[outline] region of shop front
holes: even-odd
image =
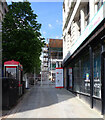
[[[75,51],[72,51],[70,56],[66,59],[65,58],[63,62],[64,72],[65,70],[64,76],[65,74],[64,78],[66,78],[66,85],[65,87],[69,90],[77,95],[82,99],[89,104],[91,108],[96,108],[101,114],[105,114],[105,16],[100,23],[92,30],[86,38],[80,45],[81,46],[77,46],[77,48],[77,50],[75,47],[71,49]],[[79,43],[77,40],[77,45],[80,44]],[[95,22],[91,23],[94,24],[94,23]],[[105,3],[104,6],[105,8]],[[91,24],[90,25],[91,27]]]

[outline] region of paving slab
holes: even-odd
[[[86,104],[78,99],[75,95],[65,89],[64,88],[60,89],[55,88],[55,87],[54,83],[48,82],[49,81],[44,81],[43,85],[41,87],[40,83],[39,83],[30,90],[19,103],[16,107],[10,114],[10,115],[3,117],[6,118],[102,118],[102,114],[101,116],[100,113],[88,107],[87,104]]]

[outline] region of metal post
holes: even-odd
[[[93,47],[89,46],[90,60],[90,105],[92,109],[93,107],[93,83],[94,85],[93,80],[93,55],[92,48]]]
[[[51,82],[52,80],[52,56],[51,58]]]
[[[42,63],[41,65],[41,87],[42,85]]]
[[[34,85],[35,83],[35,67],[34,69]]]
[[[42,85],[42,73],[43,69],[42,71],[43,67],[43,61],[42,59],[41,66],[41,87]],[[42,57],[44,57],[43,54],[43,48],[42,51]]]

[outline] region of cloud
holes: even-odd
[[[59,36],[56,36],[56,39],[59,39]]]
[[[43,31],[43,35],[47,34],[45,33],[47,32]]]
[[[59,23],[58,19],[57,21],[56,19],[56,23]]]
[[[59,38],[62,39],[63,39],[63,37]]]
[[[60,20],[56,20],[56,22],[58,25],[62,25],[64,23]]]
[[[52,25],[50,24],[48,24],[49,28],[52,28]]]
[[[63,37],[59,36],[54,37],[57,39],[63,39]]]

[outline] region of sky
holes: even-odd
[[[47,43],[49,38],[58,39],[62,39],[62,27],[63,23],[62,12],[63,0],[37,0],[39,1],[41,2],[32,2],[33,1],[38,1],[36,0],[31,0],[30,4],[31,3],[32,10],[34,10],[34,13],[37,14],[38,17],[37,18],[38,23],[42,24],[41,31],[40,31],[42,35],[42,37],[44,37],[46,41]],[[7,0],[7,3],[10,4],[11,4],[11,0]],[[58,1],[59,2],[54,2],[54,1]],[[16,0],[13,1],[16,2]],[[40,1],[44,1],[44,2],[42,2]],[[50,1],[48,2],[45,1]]]
[[[38,22],[42,24],[41,31],[42,37],[44,37],[47,43],[47,38],[61,39],[62,37],[62,4],[64,3],[60,2],[31,2],[31,6],[34,11],[34,13],[38,15],[37,20]]]

